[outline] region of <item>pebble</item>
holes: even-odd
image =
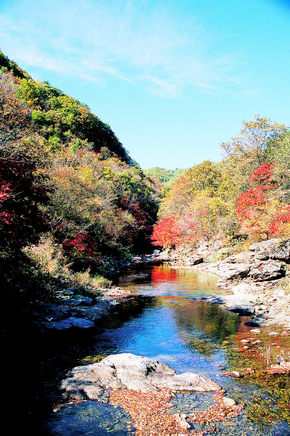
[[[261,330],[257,328],[253,328],[255,329],[251,329],[250,332],[256,334],[260,334],[261,332]]]
[[[227,371],[221,374],[224,375],[233,377],[238,378],[243,377],[243,376],[240,372],[236,371],[232,371],[232,372]]]
[[[222,401],[225,406],[228,407],[232,407],[232,406],[236,405],[236,401],[232,399],[227,397],[223,397]]]
[[[283,331],[281,335],[282,336],[288,336],[288,333],[285,331]]]

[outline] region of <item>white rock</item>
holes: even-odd
[[[130,389],[141,392],[153,392],[163,388],[167,388],[173,391],[196,391],[201,392],[218,391],[222,388],[213,381],[196,373],[188,372],[179,375],[170,367],[155,360],[141,356],[137,356],[130,353],[123,353],[109,356],[97,363],[74,368],[66,379],[62,382],[61,387],[69,397],[88,399],[98,399],[100,396],[102,403],[109,399],[104,394],[104,389]]]
[[[222,401],[225,406],[228,407],[232,407],[232,406],[236,405],[236,401],[232,399],[227,397],[223,397]]]
[[[261,330],[257,328],[253,328],[255,329],[251,329],[250,332],[256,334],[260,334],[261,332]]]

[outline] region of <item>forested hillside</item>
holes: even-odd
[[[156,218],[159,198],[154,184],[131,158],[109,126],[103,122],[83,104],[47,83],[37,82],[0,52],[0,154],[1,176],[0,201],[1,263],[4,267],[2,273],[9,285],[12,270],[15,279],[18,266],[22,273],[26,271],[29,259],[29,272],[34,267],[58,277],[84,272],[107,274],[110,269],[105,260],[106,256],[128,257],[135,252],[145,252],[150,249],[152,228]]]
[[[154,167],[146,170],[144,170],[145,174],[150,177],[153,178],[157,179],[163,183],[167,183],[169,184],[173,182],[176,178],[184,172],[184,169],[178,169],[178,168],[171,170],[166,169],[158,167]]]
[[[268,119],[257,116],[253,121],[243,123],[242,128],[238,136],[227,143],[222,144],[225,154],[224,160],[218,163],[206,161],[187,170],[174,182],[162,201],[159,213],[159,220],[154,228],[153,243],[158,246],[166,247],[193,247],[205,241],[210,242],[219,241],[224,244],[233,245],[240,241],[256,241],[276,237],[289,237],[290,213],[289,201],[290,151],[290,133],[286,126],[279,124]]]
[[[290,132],[286,126],[258,116],[252,121],[244,122],[238,136],[223,144],[224,158],[222,162],[205,161],[186,170],[167,170],[157,167],[144,171],[134,162],[109,126],[103,122],[83,104],[46,82],[37,82],[0,52],[0,165],[1,170],[0,201],[0,251],[3,279],[8,287],[15,288],[15,277],[19,276],[19,282],[36,275],[39,283],[39,274],[62,280],[77,280],[85,285],[95,280],[97,275],[110,276],[112,258],[130,258],[131,254],[150,251],[153,245],[164,248],[195,247],[201,243],[218,241],[222,244],[232,246],[273,237],[289,237],[289,193]]]

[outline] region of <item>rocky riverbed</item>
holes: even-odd
[[[206,251],[204,247],[194,252],[190,251],[155,252],[151,255],[138,256],[132,260],[130,264],[139,267],[165,262],[169,262],[175,268],[192,268],[205,271],[219,277],[218,286],[226,291],[223,295],[212,295],[199,298],[204,302],[221,304],[227,309],[240,314],[250,316],[249,324],[253,327],[258,327],[263,324],[279,324],[290,330],[290,304],[289,280],[287,276],[287,270],[290,260],[290,240],[281,242],[277,238],[252,245],[249,251],[229,256],[222,261],[211,262],[212,254],[210,250]],[[99,294],[84,294],[75,288],[61,289],[55,293],[53,302],[48,303],[40,302],[32,303],[28,309],[35,324],[43,332],[71,335],[82,333],[94,332],[97,326],[104,320],[113,313],[117,313],[122,306],[130,304],[136,297],[129,292],[118,287],[100,290]]]
[[[200,368],[196,368],[196,374],[191,372],[191,366],[181,370],[181,374],[177,374],[168,366],[147,358],[147,349],[140,352],[133,347],[129,352],[143,355],[129,355],[126,349],[108,357],[104,351],[101,358],[99,351],[91,353],[88,346],[90,360],[72,360],[72,366],[77,365],[65,376],[61,367],[58,377],[64,395],[63,402],[59,397],[59,390],[54,402],[56,409],[63,406],[64,413],[71,402],[77,407],[79,401],[87,403],[99,403],[103,407],[111,405],[122,407],[131,416],[134,427],[143,435],[145,427],[150,435],[150,429],[158,428],[159,434],[188,434],[188,423],[199,425],[213,415],[214,423],[223,420],[240,419],[242,404],[239,399],[230,393],[226,395],[218,386],[226,386],[227,382],[220,380],[214,381],[198,375]],[[252,359],[255,352],[258,360],[261,353],[268,351],[268,344],[275,352],[273,363],[279,358],[278,369],[269,365],[269,370],[273,370],[276,378],[277,370],[281,371],[281,364],[288,363],[282,354],[288,335],[285,315],[287,307],[284,298],[288,298],[286,291],[278,286],[285,278],[285,273],[281,278],[258,280],[247,277],[228,277],[220,272],[238,266],[238,271],[245,259],[244,255],[233,255],[220,262],[210,262],[205,259],[185,267],[204,270],[220,277],[219,285],[226,291],[221,295],[201,295],[188,294],[186,301],[197,307],[207,303],[217,303],[243,316],[253,327],[248,327],[243,332],[243,325],[231,343],[226,340],[221,347],[239,348],[238,353]],[[137,299],[145,299],[119,287],[101,290],[99,294],[89,294],[73,288],[57,290],[52,303],[35,302],[29,309],[29,315],[39,330],[54,343],[69,344],[68,337],[73,342],[80,337],[80,345],[87,337],[96,340],[103,328],[110,329],[110,320],[122,318],[122,311],[132,315]],[[170,413],[170,404],[175,401],[172,397],[178,391],[207,390],[209,385],[219,392],[214,396],[205,416],[202,410],[196,413],[188,412],[185,417],[180,413]],[[257,259],[255,255],[260,250],[255,249],[246,254],[250,271],[258,266],[258,262],[279,262],[280,270],[286,272],[287,260],[279,260],[268,255],[266,259]],[[252,328],[271,321],[271,315],[273,322],[279,320],[286,326],[279,336],[272,337],[276,328],[266,331]],[[237,368],[239,375],[238,380],[244,380],[256,374],[256,370],[247,366],[239,368],[233,366],[225,376],[232,378]],[[161,263],[163,254],[155,252],[152,256],[139,256],[135,265],[141,266]],[[174,268],[184,267],[189,258],[175,259]],[[289,367],[283,366],[283,377],[289,371]],[[137,276],[146,275],[143,270],[138,270]],[[265,348],[262,333],[267,335]],[[107,355],[115,352],[114,349],[108,349]],[[202,301],[196,304],[194,300]],[[190,318],[196,315],[194,311]],[[115,334],[109,330],[110,335]],[[281,341],[276,340],[281,337]]]
[[[64,396],[72,400],[92,400],[121,407],[131,415],[132,422],[138,434],[143,435],[156,434],[160,435],[177,434],[199,434],[193,430],[190,432],[191,426],[189,422],[194,423],[225,421],[236,417],[243,410],[243,405],[237,405],[235,400],[225,395],[225,391],[214,381],[206,377],[190,372],[179,374],[167,365],[156,360],[130,353],[122,353],[108,356],[97,363],[73,368],[62,382],[61,387]],[[216,394],[213,398],[214,403],[208,410],[189,414],[173,413],[169,410],[175,405],[169,402],[179,392],[215,392]]]
[[[100,362],[74,368],[69,374],[67,378],[62,382],[61,387],[65,394],[71,398],[90,400],[96,400],[105,403],[109,401],[110,394],[109,390],[116,389],[129,389],[135,391],[147,393],[152,392],[156,392],[161,389],[166,389],[172,392],[192,391],[203,392],[207,392],[212,391],[217,392],[222,389],[217,383],[203,376],[190,372],[179,374],[167,365],[163,364],[156,360],[141,356],[137,356],[131,353],[122,353],[109,356],[101,360]]]

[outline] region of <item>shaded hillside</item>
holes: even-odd
[[[37,82],[1,53],[0,58],[0,163],[1,167],[0,212],[1,253],[2,265],[10,265],[12,260],[23,260],[24,252],[38,264],[45,264],[48,272],[55,269],[52,265],[58,264],[58,268],[84,272],[88,267],[92,273],[107,273],[110,268],[104,264],[104,256],[128,257],[130,253],[147,251],[151,246],[150,237],[157,213],[159,198],[154,182],[146,176],[129,155],[109,126],[103,122],[84,105],[47,83]]]

